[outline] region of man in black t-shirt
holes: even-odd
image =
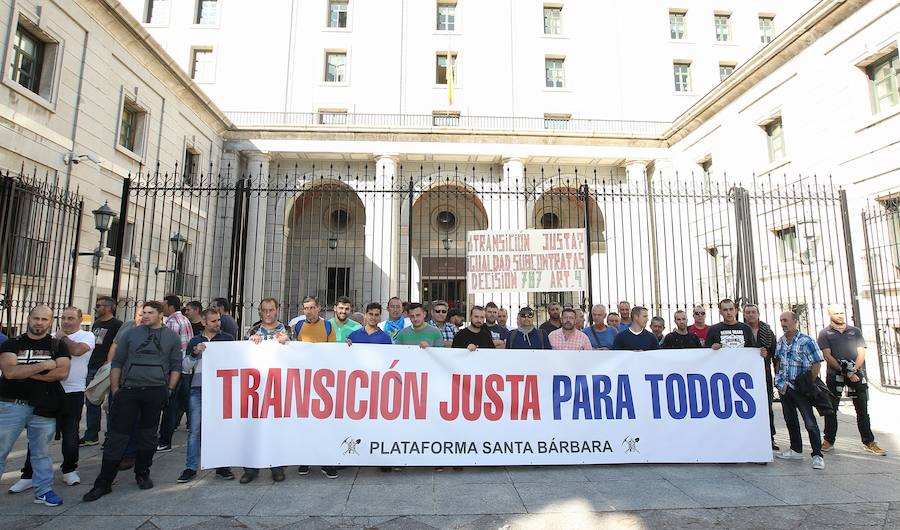
[[[111,297],[99,296],[95,304],[95,320],[91,330],[95,337],[95,347],[88,362],[88,370],[85,383],[89,385],[98,371],[105,363],[111,346],[122,325],[122,321],[114,317],[116,310],[116,303]],[[81,446],[91,446],[99,443],[99,434],[102,414],[100,406],[85,400],[86,414],[86,429],[84,435],[79,442]]]
[[[539,326],[540,329],[549,335],[551,332],[561,328],[562,324],[561,315],[562,305],[556,302],[552,302],[547,306],[548,320]]]
[[[722,322],[709,327],[705,343],[710,346],[713,350],[718,350],[722,348],[733,348],[754,347],[755,341],[752,330],[747,324],[737,321],[736,317],[737,313],[737,309],[733,300],[729,299],[724,299],[719,302],[719,311],[722,317]]]
[[[666,335],[661,346],[664,349],[679,349],[698,348],[702,347],[700,340],[695,333],[688,330],[688,320],[687,313],[683,310],[677,310],[673,315],[673,319],[676,325],[675,329]]]
[[[33,486],[35,503],[58,507],[64,501],[52,491],[53,469],[49,446],[56,431],[56,416],[61,413],[64,402],[64,390],[59,382],[68,376],[70,364],[70,355],[65,343],[51,338],[49,331],[53,321],[52,311],[48,306],[40,305],[32,309],[28,317],[28,329],[26,333],[6,341],[0,348],[0,454],[0,475],[3,474],[7,457],[23,428],[27,430],[33,470]]]
[[[491,334],[486,330],[484,326],[486,315],[485,309],[480,306],[472,306],[470,313],[470,321],[467,327],[460,330],[455,336],[452,343],[452,348],[466,348],[470,351],[474,351],[479,348],[495,348]]]

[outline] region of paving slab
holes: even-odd
[[[595,488],[595,484],[590,482],[564,482],[551,485],[540,483],[524,483],[516,484],[516,488],[528,513],[547,513],[551,512],[578,513],[610,511],[614,509],[611,501]]]
[[[656,479],[654,480],[616,480],[594,483],[593,487],[607,499],[615,510],[675,509],[680,508],[701,508],[700,504],[665,479]]]
[[[788,476],[780,477],[776,480],[753,478],[745,479],[749,482],[785,503],[792,505],[802,505],[806,504],[817,505],[833,503],[862,502],[862,497],[854,494],[839,486],[839,484],[864,479],[851,476],[842,477],[840,481],[836,481],[830,476],[823,475],[819,476]]]
[[[122,528],[138,528],[151,518],[145,515],[125,516],[105,516],[101,515],[83,516],[71,516],[61,515],[53,519],[36,528],[43,529],[66,530],[81,530],[85,529],[98,530],[118,530]]]
[[[785,504],[784,502],[751,483],[737,478],[730,480],[670,479],[671,484],[702,506],[709,508],[747,506],[769,506]]]
[[[434,498],[437,514],[491,514],[524,513],[525,507],[515,487],[511,484],[437,484],[434,488]]]
[[[359,485],[381,485],[410,484],[430,486],[434,484],[435,474],[431,468],[406,468],[401,471],[392,471],[384,472],[377,468],[367,467],[365,468],[359,468],[353,483]]]
[[[429,486],[411,484],[407,485],[399,484],[389,488],[381,485],[365,485],[353,486],[343,511],[344,515],[396,515],[419,514],[436,514],[433,487]]]
[[[453,470],[449,467],[442,472],[438,472],[434,473],[434,485],[449,484],[512,484],[512,479],[509,473],[505,467],[468,467],[461,470]]]
[[[588,480],[583,471],[582,466],[523,466],[519,467],[508,467],[508,473],[513,483],[529,483],[533,482],[544,483],[577,482],[583,482]]]
[[[291,483],[280,483],[267,489],[247,511],[245,515],[266,516],[305,515],[341,515],[344,511],[352,486],[349,482],[310,482],[306,483],[298,481]]]

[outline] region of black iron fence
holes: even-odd
[[[863,212],[862,217],[864,231],[866,263],[870,295],[876,332],[876,345],[878,349],[882,383],[886,386],[900,387],[900,198],[893,197],[882,201]]]
[[[781,311],[794,310],[800,315],[803,329],[813,332],[828,323],[824,308],[830,303],[853,303],[852,263],[848,262],[850,244],[844,191],[813,179],[750,179],[746,182],[669,176],[648,181],[629,182],[623,174],[571,168],[529,168],[515,176],[491,166],[468,168],[401,168],[393,174],[368,166],[284,168],[275,165],[240,176],[231,170],[187,180],[175,174],[147,173],[125,181],[123,208],[130,223],[118,225],[116,294],[130,304],[171,293],[205,302],[224,295],[236,304],[236,316],[246,325],[256,318],[256,304],[265,296],[281,299],[283,319],[299,314],[303,297],[315,294],[328,308],[338,296],[349,295],[359,310],[369,301],[385,301],[393,294],[412,301],[448,300],[451,306],[463,309],[490,299],[514,313],[525,304],[542,308],[552,301],[586,307],[596,302],[614,306],[620,299],[647,306],[670,322],[673,311],[698,304],[711,309],[709,321],[716,322],[715,303],[724,297],[759,303],[764,319],[776,322]],[[489,298],[469,294],[466,287],[466,236],[470,230],[511,230],[585,227],[590,243],[590,290],[572,293],[499,293]]]
[[[42,177],[7,170],[0,172],[0,313],[0,330],[10,336],[24,332],[30,308],[38,304],[47,304],[57,313],[72,302],[75,278],[77,253],[83,202],[78,192],[68,192],[58,186],[48,173]]]

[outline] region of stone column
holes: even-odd
[[[529,228],[527,204],[522,194],[517,193],[510,196],[511,200],[505,201],[501,200],[500,216],[496,225],[493,218],[488,228],[500,230],[523,230]],[[503,188],[522,190],[525,185],[524,180],[525,176],[523,160],[517,157],[503,157]],[[502,298],[508,300],[509,322],[515,322],[517,309],[530,304],[527,293],[510,293]]]
[[[625,165],[627,181],[629,184],[640,183],[646,181],[646,172],[648,161],[642,160],[626,160]]]
[[[405,296],[405,292],[400,294],[400,273],[401,267],[400,244],[400,233],[402,197],[398,194],[374,193],[365,193],[363,199],[365,210],[365,259],[370,262],[373,273],[370,278],[364,278],[363,282],[370,282],[371,297],[384,303],[393,295]],[[375,154],[376,166],[374,189],[387,192],[392,186],[396,189],[403,185],[396,180],[398,163],[396,154]],[[367,292],[364,285],[363,292]]]
[[[247,158],[247,170],[245,174],[246,183],[252,190],[247,211],[247,233],[243,296],[244,306],[244,314],[245,322],[251,322],[255,320],[255,310],[259,300],[265,296],[264,289],[264,276],[267,271],[265,240],[268,205],[267,189],[271,158],[268,153],[257,151],[241,152]]]

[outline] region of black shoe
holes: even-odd
[[[124,458],[120,463],[117,470],[122,471],[127,470],[133,468],[135,463],[135,458]]]
[[[274,482],[281,482],[285,480],[285,475],[283,471],[274,471],[273,469],[272,474],[272,478]]]
[[[772,445],[772,450],[775,451],[779,451],[780,449],[780,448],[773,440]]]
[[[298,474],[301,475],[307,475],[309,472],[309,466],[299,466],[298,469]]]
[[[335,479],[339,477],[337,470],[331,467],[322,467],[321,470],[325,477],[331,479]]]
[[[171,452],[172,448],[171,444],[162,445],[162,444],[157,446],[156,451],[158,453],[162,453]]]
[[[197,474],[197,472],[191,469],[185,469],[181,474],[177,480],[177,483],[185,483],[189,482],[195,478]]]
[[[83,496],[83,502],[91,502],[95,501],[108,494],[112,491],[110,487],[106,487],[94,486],[90,491]]]
[[[154,485],[152,481],[148,475],[139,475],[135,477],[138,485],[139,489],[144,490],[153,489]]]
[[[99,440],[90,440],[83,438],[82,437],[79,441],[79,447],[85,447],[97,445],[99,444]]]
[[[234,480],[235,476],[230,468],[221,468],[217,469],[215,473],[218,478],[225,480]]]
[[[239,481],[242,484],[246,484],[251,482],[256,479],[257,475],[252,473],[244,472],[241,477]]]

